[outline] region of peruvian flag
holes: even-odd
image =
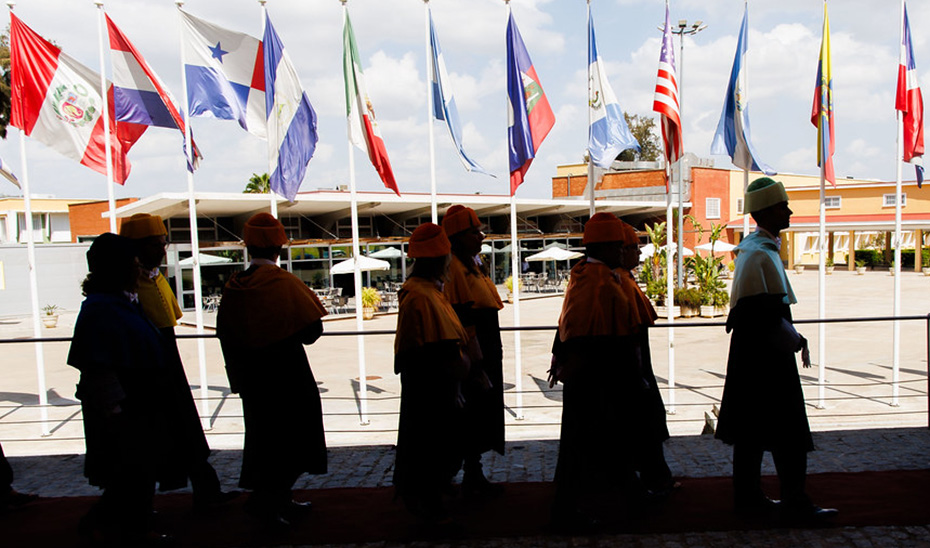
[[[11,60],[11,124],[30,136],[59,152],[102,174],[107,174],[104,123],[109,120],[114,181],[123,185],[131,168],[125,154],[145,130],[145,126],[135,127],[115,124],[113,114],[113,87],[108,84],[109,117],[102,116],[103,99],[100,90],[100,75],[77,62],[37,34],[11,12],[10,50]]]
[[[922,155],[924,154],[923,113],[923,100],[917,77],[916,64],[914,58],[909,22],[905,5],[904,14],[901,48],[896,97],[896,109],[902,113],[904,132],[904,144],[903,161],[915,164],[917,186],[921,186],[923,179]]]
[[[344,10],[344,67],[349,135],[350,142],[357,147],[368,152],[369,157],[385,186],[400,195],[370,99],[365,88],[364,80],[354,35],[347,10]]]

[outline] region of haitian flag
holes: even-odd
[[[909,23],[905,3],[900,60],[897,84],[896,109],[902,112],[904,147],[902,161],[911,163],[915,165],[918,187],[922,187],[923,175],[922,157],[924,153],[923,116],[923,105],[922,94],[918,83]]]
[[[120,123],[137,125],[140,134],[146,130],[147,126],[154,126],[180,129],[183,138],[185,131],[185,125],[176,103],[167,89],[134,46],[110,18],[108,14],[105,17],[108,31],[113,71],[114,93],[114,109],[115,119]],[[202,157],[195,143],[193,163],[188,162],[188,168],[192,171]]]
[[[106,147],[104,123],[110,123],[110,144],[113,162],[113,180],[122,185],[129,175],[130,165],[125,155],[141,134],[138,130],[128,126],[115,124],[113,120],[113,87],[108,85],[109,117],[102,116],[103,98],[100,89],[100,75],[81,64],[41,37],[11,12],[10,35],[11,125],[62,154],[102,174],[107,174]]]
[[[263,64],[262,42],[248,35],[228,30],[192,16],[180,9],[182,24],[182,52],[187,86],[190,115],[229,120],[237,120],[241,127],[259,138],[266,138],[265,74]]]
[[[273,27],[267,12],[263,41],[265,78],[265,96],[269,155],[272,172],[270,176],[270,186],[273,191],[293,202],[306,172],[307,166],[314,153],[317,141],[317,118],[282,42]]]
[[[523,182],[526,173],[541,144],[554,124],[555,118],[513,17],[511,12],[507,28],[507,61],[509,121],[508,135],[511,197],[515,194],[517,187]]]

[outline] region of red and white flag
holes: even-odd
[[[10,49],[11,61],[11,124],[38,141],[100,173],[107,174],[104,123],[109,120],[114,181],[123,185],[131,169],[126,154],[145,129],[141,128],[115,124],[113,116],[113,88],[108,82],[108,101],[110,116],[102,116],[103,99],[100,90],[100,75],[81,64],[41,37],[11,12]]]
[[[671,31],[668,5],[666,5],[666,15],[662,46],[659,62],[655,92],[653,110],[661,115],[661,124],[667,162],[671,164],[679,160],[682,154],[682,142],[678,86],[674,54],[674,46]]]
[[[903,161],[915,164],[917,182],[920,187],[923,179],[922,157],[924,153],[923,100],[917,77],[916,64],[914,58],[909,22],[905,5],[896,99],[896,109],[902,112],[904,146]]]
[[[351,23],[347,11],[344,11],[344,75],[345,79],[349,138],[353,145],[368,152],[369,158],[385,186],[400,195],[384,143],[374,114],[374,110],[365,88],[364,80]]]

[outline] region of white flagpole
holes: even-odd
[[[105,152],[107,179],[109,227],[111,233],[117,233],[115,191],[114,186],[110,128],[108,88],[106,76],[104,49],[104,28],[105,24],[103,2],[99,0],[94,2],[98,9],[98,24],[100,73],[102,104],[104,123]]]
[[[896,110],[897,125],[896,164],[895,225],[894,248],[894,283],[893,316],[900,316],[901,288],[901,245],[902,237],[901,233],[902,215],[902,165],[904,152],[903,131],[903,119],[901,111]],[[892,406],[897,407],[899,402],[900,332],[900,322],[896,320],[893,324],[893,351],[892,374]],[[906,63],[903,41],[905,0],[901,0],[900,26],[902,35],[899,46],[899,64]],[[915,254],[921,252],[921,246],[915,245]]]
[[[826,315],[826,306],[825,291],[826,287],[825,276],[826,233],[825,228],[825,171],[827,158],[823,157],[821,164],[821,176],[819,196],[819,220],[818,285],[819,289],[818,310],[819,319],[824,319]],[[818,355],[819,359],[818,370],[818,409],[825,409],[825,384],[826,350],[825,323],[821,322],[818,325]]]
[[[522,376],[522,338],[519,330],[521,326],[520,303],[520,285],[522,269],[522,265],[517,226],[517,212],[515,195],[511,195],[510,213],[511,219],[511,261],[513,306],[513,316],[514,326],[519,329],[514,331],[514,365],[516,400],[516,420],[524,420],[523,407]]]
[[[278,208],[277,197],[275,191],[269,187],[270,207],[270,213],[273,217],[278,218]],[[262,25],[263,31],[262,35],[264,36],[264,26],[267,19],[266,0],[258,0],[258,2],[261,6],[262,14]],[[270,147],[273,146],[271,142],[270,135],[268,140],[269,150],[268,160],[269,162],[268,171],[269,179],[273,173],[274,167],[271,161]],[[280,265],[280,257],[277,260]]]
[[[433,223],[438,223],[436,178],[436,170],[433,115],[435,106],[433,101],[432,76],[435,71],[435,67],[433,67],[433,58],[431,45],[430,26],[430,13],[429,0],[423,0],[425,8],[425,41],[426,63],[427,74],[425,79],[427,87],[427,119],[429,146],[430,172],[430,187],[431,219]]]
[[[201,336],[197,338],[200,385],[201,422],[204,430],[208,430],[212,428],[210,420],[210,408],[208,398],[208,383],[205,351],[203,306],[201,269],[199,255],[199,234],[197,222],[196,200],[192,170],[187,170],[189,219],[193,266],[193,276],[196,332]],[[183,116],[185,128],[186,161],[193,165],[193,148],[189,112],[189,99],[186,79],[183,31],[184,25],[182,21],[180,39],[182,88],[184,107]],[[180,19],[183,0],[177,0],[176,3]]]
[[[666,227],[666,292],[666,302],[668,326],[668,385],[669,389],[668,406],[668,414],[676,414],[675,391],[675,360],[674,337],[674,291],[673,266],[674,262],[673,235],[673,212],[671,176],[672,168],[669,163],[667,178],[668,183],[667,206],[666,214],[667,218]],[[679,159],[679,172],[682,167],[681,157]]]
[[[745,210],[745,198],[749,183],[749,168],[744,168],[743,173],[743,229],[742,238],[746,238],[749,234],[750,228],[749,215]],[[747,52],[741,62],[743,68],[740,72],[739,77],[742,81],[742,88],[746,98],[747,104],[749,100],[748,77],[748,42],[747,44]],[[747,27],[749,26],[748,17],[748,1],[743,4],[746,11]],[[748,35],[748,27],[747,29],[747,37]]]
[[[588,151],[587,182],[585,190],[589,200],[589,218],[595,214],[595,195],[594,188],[595,184],[593,158],[589,147]],[[588,82],[587,94],[585,103],[588,115],[588,127],[589,135],[588,144],[590,147],[590,135],[592,122],[593,122],[590,102],[591,100],[591,93],[592,79],[590,58],[589,58],[587,70]],[[589,25],[591,19],[590,0],[587,0],[587,12]],[[568,182],[567,195],[571,195],[570,181]],[[589,42],[589,57],[591,46]],[[585,32],[590,32],[587,28]]]
[[[362,282],[360,264],[360,253],[356,177],[354,165],[354,149],[351,140],[351,128],[347,126],[349,171],[350,187],[352,232],[352,245],[354,264],[354,279],[356,330],[360,333],[364,331],[361,300],[362,294]],[[360,425],[366,425],[370,424],[367,412],[367,381],[365,344],[364,335],[360,334],[356,336],[358,358],[359,380]],[[346,0],[341,0],[344,14],[344,26],[347,16],[347,9]]]

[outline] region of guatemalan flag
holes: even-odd
[[[911,163],[915,165],[918,186],[922,186],[923,176],[922,156],[924,153],[924,143],[923,104],[922,95],[917,78],[916,67],[913,51],[909,22],[905,4],[899,69],[897,82],[896,109],[902,112],[904,146],[903,161]]]
[[[461,124],[440,45],[431,14],[428,7],[430,31],[431,59],[430,67],[431,71],[432,95],[432,101],[435,119],[445,121],[462,164],[469,173],[473,171],[495,177],[475,161],[468,157],[463,148]]]
[[[618,100],[609,83],[604,63],[597,50],[593,18],[589,4],[588,9],[588,59],[589,65],[588,74],[590,119],[588,151],[592,161],[597,166],[608,169],[619,154],[628,148],[640,152],[640,145],[631,133]]]
[[[116,120],[122,125],[135,125],[140,135],[149,126],[154,126],[180,129],[183,140],[185,124],[175,101],[163,83],[145,61],[139,52],[107,14],[106,21],[110,45],[114,87],[114,112]],[[189,170],[196,166],[201,156],[195,143],[193,164],[188,163]]]
[[[238,121],[241,127],[258,137],[266,138],[265,74],[263,64],[262,42],[253,37],[219,27],[180,10],[182,24],[182,53],[184,58],[190,115]]]
[[[272,169],[270,183],[273,191],[293,202],[316,147],[317,138],[316,127],[316,115],[298,78],[290,57],[284,49],[284,45],[271,23],[271,18],[265,13],[265,34],[263,42],[265,53],[265,113],[268,118],[268,156]]]
[[[768,175],[777,174],[771,167],[757,160],[757,155],[751,141],[748,104],[748,96],[744,86],[746,70],[745,68],[746,54],[748,47],[748,4],[742,20],[735,58],[730,77],[723,109],[711,147],[711,154],[729,155],[734,165],[748,171],[760,171]]]
[[[508,130],[509,146],[510,187],[512,196],[524,179],[525,175],[541,144],[554,125],[555,117],[542,88],[535,70],[511,12],[507,28],[507,82],[509,114],[509,126]]]
[[[361,150],[366,150],[372,163],[385,186],[400,195],[387,152],[371,102],[366,89],[363,73],[353,30],[347,9],[344,5],[344,30],[343,37],[344,53],[343,60],[349,141]]]
[[[27,135],[47,145],[62,154],[102,174],[107,174],[104,124],[109,119],[114,181],[123,185],[131,168],[125,155],[141,133],[113,122],[113,89],[108,83],[110,117],[102,116],[103,101],[100,75],[81,64],[41,37],[11,12],[10,35],[11,110],[11,125],[20,129]]]

